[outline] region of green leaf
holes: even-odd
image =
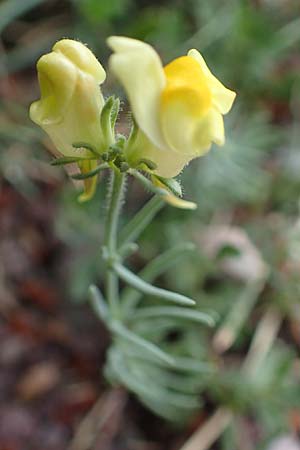
[[[183,305],[188,305],[192,306],[195,305],[195,301],[183,295],[170,291],[153,286],[140,278],[125,267],[122,264],[115,262],[112,267],[121,279],[137,290],[142,292],[147,295],[160,298],[161,299]]]
[[[184,372],[201,373],[211,374],[215,372],[215,370],[213,366],[205,361],[201,362],[194,359],[195,358],[187,357],[183,357],[173,356],[174,362],[174,369],[175,369],[180,372]]]
[[[157,277],[163,273],[175,264],[184,256],[188,253],[195,250],[195,245],[190,242],[183,242],[169,249],[163,253],[159,255],[149,263],[146,266],[139,274],[146,282],[151,282]]]
[[[157,213],[161,210],[164,205],[164,203],[160,197],[156,196],[152,198],[146,204],[133,218],[123,229],[120,233],[119,243],[120,249],[120,253],[123,254],[124,252],[124,246],[129,243],[136,240],[148,225],[153,219]]]
[[[151,283],[160,275],[166,271],[175,264],[183,257],[189,252],[193,251],[195,248],[195,244],[187,242],[178,245],[166,251],[151,261],[145,268],[140,271],[138,275],[146,282]],[[136,291],[130,287],[124,288],[124,293],[122,296],[122,308],[130,314],[132,310],[137,303],[141,295],[140,292]]]
[[[177,318],[179,319],[192,321],[206,324],[210,327],[214,327],[215,323],[214,319],[209,315],[205,313],[181,307],[157,306],[142,308],[136,311],[131,319],[133,320],[155,318],[164,316]]]
[[[111,356],[110,360],[112,364],[114,371],[118,377],[122,380],[122,382],[143,399],[144,397],[161,402],[171,404],[173,408],[194,409],[199,408],[199,399],[193,395],[180,393],[163,388],[151,378],[147,373],[147,369],[142,367],[138,364],[126,364],[126,359],[119,351],[115,351]]]
[[[169,366],[173,366],[173,358],[163,351],[153,343],[142,338],[136,334],[127,329],[122,323],[117,321],[113,321],[109,326],[110,330],[120,338],[125,340],[131,344],[136,346],[155,357],[164,363],[168,364]]]
[[[106,323],[108,321],[109,317],[109,312],[103,296],[101,292],[96,285],[91,285],[89,288],[89,298],[92,308],[96,315],[98,317],[104,322]]]

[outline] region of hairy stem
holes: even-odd
[[[107,261],[108,259],[106,278],[106,298],[108,302],[112,317],[119,318],[120,312],[119,304],[118,279],[117,275],[111,269],[112,262],[116,256],[117,239],[118,221],[123,195],[124,179],[124,175],[117,170],[112,170],[112,178],[109,199],[108,209],[105,226],[105,249],[107,253]]]

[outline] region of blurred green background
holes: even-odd
[[[91,281],[101,283],[100,245],[102,232],[101,218],[105,207],[105,179],[101,184],[95,197],[88,205],[77,205],[77,190],[61,169],[50,167],[47,137],[28,119],[28,105],[39,96],[35,67],[35,61],[61,37],[78,39],[89,45],[106,68],[109,54],[105,39],[112,34],[125,35],[147,41],[155,47],[165,63],[194,47],[201,52],[212,70],[225,85],[237,92],[237,101],[225,121],[227,140],[224,148],[213,148],[209,154],[191,163],[180,177],[186,198],[198,202],[197,212],[178,211],[167,206],[142,236],[140,251],[131,258],[131,266],[137,271],[151,258],[184,239],[196,243],[196,249],[160,279],[162,284],[198,299],[199,307],[217,313],[217,330],[186,337],[200,347],[196,350],[218,364],[218,377],[203,381],[203,416],[207,416],[214,406],[227,405],[239,414],[222,437],[216,448],[263,449],[279,434],[300,432],[299,348],[300,344],[300,245],[299,204],[300,182],[300,5],[298,0],[72,0],[3,0],[0,4],[0,195],[1,223],[0,250],[1,313],[4,324],[9,322],[9,334],[16,331],[10,324],[19,304],[23,307],[51,308],[52,300],[41,297],[28,288],[28,279],[43,279],[46,286],[55,287],[63,300],[65,316],[70,314],[76,329],[80,320],[72,310],[84,311],[87,289]],[[276,311],[282,325],[265,364],[253,379],[242,382],[236,368],[242,365],[257,326],[266,311]],[[128,199],[121,218],[125,222],[149,197],[135,182],[129,182]],[[127,107],[123,92],[109,76],[103,90],[106,96],[116,92],[124,101],[118,126],[121,131],[126,130]],[[163,437],[154,435],[159,448],[179,448],[170,437],[168,447]],[[224,328],[233,335],[227,353],[223,348]],[[241,445],[242,433],[247,435],[248,447]]]

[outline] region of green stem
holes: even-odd
[[[123,195],[124,175],[117,170],[115,168],[112,172],[111,189],[109,197],[109,203],[105,226],[105,244],[108,262],[106,277],[106,296],[112,317],[119,318],[120,313],[118,293],[118,276],[112,271],[110,266],[113,260],[116,256],[118,222],[118,221]]]

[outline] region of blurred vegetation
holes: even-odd
[[[300,405],[299,379],[300,313],[299,241],[300,143],[299,121],[300,101],[300,12],[298,0],[208,0],[167,0],[75,0],[71,1],[31,0],[4,0],[0,5],[0,28],[1,32],[0,75],[1,106],[0,115],[0,166],[2,182],[12,185],[31,201],[38,201],[43,179],[57,184],[58,216],[56,222],[58,235],[72,251],[69,266],[69,290],[71,299],[85,302],[88,285],[93,281],[101,282],[100,254],[95,242],[101,242],[99,219],[104,208],[105,194],[101,187],[90,205],[78,206],[74,188],[57,169],[48,168],[49,157],[41,150],[49,145],[45,138],[27,117],[27,106],[38,94],[33,65],[38,56],[49,49],[55,40],[63,36],[80,39],[92,48],[105,64],[108,56],[104,38],[112,34],[121,34],[145,40],[155,46],[165,62],[194,47],[203,53],[211,68],[224,83],[239,93],[237,103],[226,121],[227,142],[224,148],[215,148],[206,156],[192,163],[180,177],[187,197],[198,202],[198,210],[194,213],[165,208],[142,236],[139,252],[131,257],[131,266],[137,271],[150,259],[185,239],[196,243],[196,249],[159,279],[165,285],[199,300],[199,308],[214,311],[218,318],[216,330],[208,331],[195,324],[171,323],[172,334],[166,335],[164,323],[149,321],[136,323],[137,332],[153,339],[168,351],[191,356],[214,367],[214,375],[199,371],[182,379],[155,368],[149,376],[169,386],[166,392],[185,389],[191,393],[203,394],[202,405],[228,406],[243,417],[251,417],[259,429],[259,438],[253,448],[265,448],[271,438],[283,431],[299,431]],[[269,309],[276,311],[284,325],[265,360],[252,378],[241,377],[240,371],[258,323]],[[167,396],[164,403],[152,401],[148,406],[165,417],[182,421],[185,410],[198,411],[198,404],[175,406]],[[129,187],[129,201],[124,210],[124,221],[145,202],[147,196],[133,183]],[[233,449],[239,422],[234,421],[220,440],[220,449]],[[215,337],[225,326],[235,334],[227,352],[223,354]],[[114,82],[110,77],[106,89],[107,94],[113,90]],[[123,129],[126,113],[118,125]],[[237,267],[244,266],[242,275]],[[159,388],[155,395],[161,396]]]

